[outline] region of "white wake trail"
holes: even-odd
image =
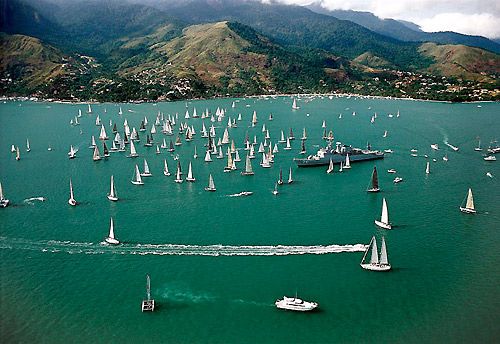
[[[231,245],[191,245],[169,244],[128,244],[126,243],[115,246],[111,246],[101,243],[82,243],[66,241],[57,241],[53,240],[45,241],[33,241],[21,239],[11,239],[4,237],[0,237],[0,249],[28,250],[55,253],[61,252],[71,254],[109,254],[132,255],[182,255],[205,256],[276,256],[293,255],[316,254],[314,255],[349,252],[363,252],[366,248],[364,244],[344,245],[315,245],[311,246],[295,245],[290,246],[284,245],[269,245],[259,246],[245,245],[241,246]]]

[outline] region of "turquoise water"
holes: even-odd
[[[119,104],[95,104],[92,115],[86,114],[87,105],[21,102],[0,104],[0,181],[11,206],[0,210],[0,332],[4,342],[98,342],[247,343],[408,342],[491,342],[499,340],[500,254],[496,245],[500,240],[500,170],[498,162],[486,162],[474,149],[479,135],[485,147],[500,135],[499,103],[457,104],[354,98],[301,98],[298,111],[292,111],[290,97],[271,99],[238,99],[232,109],[232,99],[152,104],[121,104],[124,114],[118,115]],[[175,147],[186,176],[188,162],[192,161],[196,182],[178,184],[161,173],[165,157],[172,173],[176,164],[171,153],[142,146],[146,138],[142,131],[137,160],[124,157],[129,153],[111,153],[110,159],[93,162],[89,136],[100,134],[94,118],[98,113],[110,134],[109,120],[117,123],[122,134],[124,119],[137,128],[146,115],[149,129],[159,111],[184,118],[186,106],[199,112],[227,108],[226,118],[214,124],[220,137],[229,117],[243,119],[228,132],[240,149],[239,171],[222,173],[226,159],[203,162],[205,139],[200,138],[202,119],[188,119],[198,132],[194,140]],[[327,175],[325,167],[298,169],[291,160],[298,155],[303,126],[308,130],[307,150],[310,155],[322,144],[323,119],[339,141],[363,148],[369,141],[375,149],[394,149],[383,161],[354,163],[349,171]],[[292,127],[297,138],[288,152],[281,143],[272,169],[259,167],[260,154],[253,160],[254,176],[241,177],[245,155],[243,142],[246,132],[261,141],[263,123],[269,130],[273,144]],[[358,267],[363,254],[358,244],[367,244],[373,235],[386,238],[392,271],[387,273],[368,272]],[[297,292],[302,298],[319,302],[319,312],[303,314],[275,310],[274,299]],[[140,304],[145,295],[145,274],[150,273],[157,310],[151,314],[141,314]],[[387,199],[393,231],[378,230],[372,222],[379,216],[383,196]],[[142,187],[130,184],[136,162],[142,170],[145,157],[153,174]],[[473,190],[478,215],[461,214],[458,209],[470,186]],[[271,194],[281,166],[285,176],[292,165],[295,183],[281,186],[277,197]],[[115,221],[115,234],[122,244],[116,248],[102,245],[112,215]],[[378,168],[382,192],[369,195],[366,191],[374,164]],[[112,173],[120,200],[115,204],[106,198]],[[69,178],[73,181],[78,207],[68,206]],[[217,192],[204,192],[209,172],[214,176]],[[394,167],[405,181],[396,185],[391,182],[395,176],[385,171]],[[16,161],[9,149],[12,144],[21,146],[21,161]],[[71,143],[80,149],[75,160],[66,158]],[[69,122],[82,109],[81,126],[71,126]],[[254,109],[260,119],[255,129],[249,126]],[[226,197],[244,190],[253,191],[250,197]],[[443,144],[446,139],[461,150],[454,152]],[[431,174],[425,175],[426,161],[431,160]],[[26,137],[30,140],[32,151],[25,153]],[[419,149],[419,157],[410,157],[411,148]],[[438,152],[429,147],[434,143],[441,145]],[[369,120],[375,112],[379,115],[372,125]],[[200,157],[192,159],[195,144]],[[47,201],[25,200],[41,196]],[[401,117],[387,117],[400,111]],[[441,160],[447,151],[449,162]],[[160,131],[154,139],[164,138]]]

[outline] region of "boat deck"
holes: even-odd
[[[141,306],[142,312],[149,311],[154,311],[154,309],[155,305],[154,300],[143,300],[142,303],[142,308]]]

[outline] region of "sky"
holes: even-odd
[[[327,9],[333,10],[337,9],[346,10],[365,11],[370,12],[381,18],[388,18],[406,20],[418,24],[423,31],[431,32],[440,31],[452,31],[472,35],[479,35],[491,38],[500,38],[500,0],[494,0],[316,0],[277,0],[283,3],[290,4],[305,5],[317,2]]]

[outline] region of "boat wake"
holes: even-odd
[[[365,251],[365,244],[343,245],[286,246],[284,245],[268,246],[243,246],[221,245],[190,245],[168,244],[123,244],[111,246],[100,243],[96,243],[61,241],[50,240],[46,241],[33,241],[21,239],[12,239],[4,237],[0,237],[0,249],[28,250],[52,253],[85,254],[93,255],[104,254],[135,255],[181,255],[204,256],[276,256],[293,255],[316,254],[314,255],[349,252],[361,252]]]
[[[47,199],[44,197],[41,196],[37,197],[32,197],[24,200],[23,202],[28,204],[33,205],[34,203],[34,201],[39,201],[43,202]]]

